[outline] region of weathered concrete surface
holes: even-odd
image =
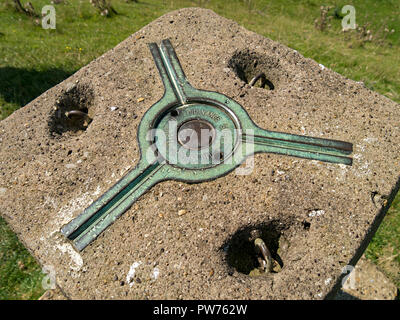
[[[335,297],[336,300],[392,300],[396,299],[398,292],[397,287],[371,262],[366,259],[363,255],[353,270],[351,276],[348,277],[344,284]],[[58,287],[47,291],[38,300],[69,300]]]
[[[333,297],[340,286],[343,266],[357,262],[384,215],[395,192],[400,170],[399,151],[399,105],[353,81],[349,80],[288,48],[247,30],[209,10],[184,8],[161,17],[0,123],[0,212],[40,263],[54,266],[58,285],[69,298],[76,299],[168,299],[172,298],[261,299],[319,299]],[[275,155],[257,154],[253,172],[246,177],[233,173],[213,181],[192,185],[171,181],[160,183],[143,196],[136,204],[80,254],[58,233],[61,227],[75,217],[137,163],[139,156],[136,133],[141,118],[146,110],[163,96],[163,86],[147,46],[148,42],[156,42],[169,37],[191,84],[200,89],[218,91],[238,101],[260,127],[272,130],[347,141],[354,144],[354,166],[349,167]],[[281,272],[263,277],[250,277],[235,270],[236,257],[246,257],[246,252],[232,255],[247,239],[248,227],[259,226],[268,245],[276,252],[278,239],[286,239],[279,252],[284,265]],[[72,104],[87,109],[94,119],[86,131],[72,132],[70,123],[57,120],[55,108],[62,111]],[[272,91],[250,87],[237,75],[240,68],[249,77],[262,70],[267,73],[276,88]],[[178,215],[179,209],[187,209],[186,215]]]
[[[61,290],[61,289],[57,287],[54,289],[50,289],[45,292],[39,299],[40,300],[68,300],[68,299]]]

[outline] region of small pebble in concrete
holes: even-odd
[[[178,211],[178,215],[181,216],[186,214],[187,212],[187,210],[182,209]]]
[[[68,93],[72,92],[76,87],[76,84],[74,83],[68,83],[66,86],[65,92]]]

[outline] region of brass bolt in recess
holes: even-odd
[[[273,268],[273,259],[271,254],[264,241],[260,238],[256,238],[254,241],[254,245],[255,245],[257,251],[259,251],[262,255],[264,259],[265,260],[260,259],[259,258],[259,262],[261,260],[261,266],[264,270],[264,272],[271,272]]]
[[[86,126],[90,125],[89,124],[92,120],[87,113],[84,112],[79,110],[72,110],[65,112],[65,116],[69,119],[73,120],[74,119],[83,118],[84,120],[84,125]]]

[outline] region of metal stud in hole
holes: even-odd
[[[264,241],[260,238],[256,238],[254,242],[255,247],[257,251],[261,254],[264,259],[259,258],[258,256],[258,261],[260,262],[260,266],[263,272],[271,272],[273,268],[273,259],[271,254]]]
[[[274,88],[274,86],[272,82],[267,79],[265,74],[264,73],[260,73],[253,77],[252,79],[249,83],[250,86],[254,86],[257,82],[259,80],[261,80],[260,87],[261,88],[265,88],[266,86],[267,85],[270,90],[273,90]]]
[[[279,263],[279,261],[282,262],[278,254],[274,259],[268,247],[262,238],[261,239],[262,234],[261,230],[257,229],[250,230],[250,241],[253,242],[256,255],[257,255],[256,259],[257,259],[259,266],[251,271],[249,275],[252,276],[258,276],[264,274],[272,273],[276,273],[281,271],[282,263]]]
[[[78,120],[83,119],[84,121],[84,126],[88,126],[92,120],[89,116],[88,113],[80,110],[72,110],[65,112],[65,116],[69,119],[72,120]]]

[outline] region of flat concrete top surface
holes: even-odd
[[[183,9],[162,16],[4,120],[0,122],[0,212],[40,264],[54,267],[57,283],[67,298],[79,299],[324,299],[339,288],[344,266],[357,262],[383,217],[398,188],[400,165],[399,157],[400,109],[398,104],[304,57],[296,51],[247,30],[235,23],[205,9]],[[270,130],[345,141],[353,144],[353,166],[347,166],[266,153],[254,155],[254,170],[248,175],[238,175],[234,171],[218,179],[196,184],[173,181],[159,183],[142,196],[133,206],[84,250],[79,253],[60,232],[61,227],[68,223],[138,163],[140,157],[136,135],[139,123],[144,113],[163,96],[164,87],[147,44],[169,38],[189,81],[195,88],[220,92],[240,103],[258,126]],[[282,264],[280,272],[250,277],[253,255],[248,235],[253,228],[260,229],[261,236],[275,256],[279,255]],[[57,109],[73,104],[87,111],[94,121],[76,131],[56,115]],[[249,86],[249,78],[264,71],[275,89],[271,90]]]

